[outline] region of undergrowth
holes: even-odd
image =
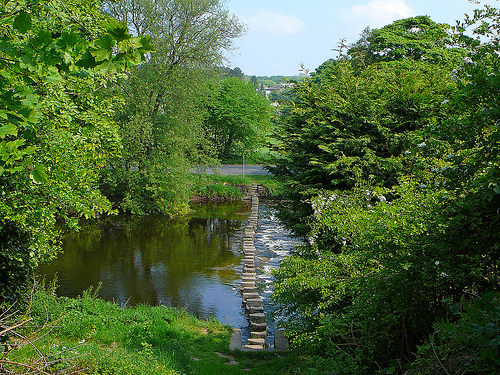
[[[0,373],[45,374],[72,374],[76,373],[93,374],[153,375],[196,374],[200,375],[239,374],[293,374],[296,367],[296,359],[287,354],[230,352],[229,342],[232,329],[214,319],[200,320],[182,310],[158,306],[154,307],[143,305],[132,308],[123,308],[116,304],[97,299],[97,290],[88,290],[76,299],[56,296],[53,290],[39,288],[33,295],[31,304],[26,311],[18,313],[16,318],[8,323],[13,327],[20,326],[4,336],[0,352]],[[2,325],[8,324],[2,320]]]
[[[200,198],[204,198],[208,200],[238,200],[244,196],[238,186],[245,185],[259,184],[267,187],[272,194],[276,186],[276,182],[273,182],[272,176],[264,175],[246,175],[243,179],[243,175],[232,175],[224,176],[216,174],[212,175],[196,175],[193,179],[193,186],[192,195]]]

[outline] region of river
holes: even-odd
[[[140,304],[161,305],[182,308],[200,318],[214,317],[223,323],[242,329],[248,326],[238,287],[241,280],[242,260],[242,228],[250,212],[250,207],[242,201],[229,204],[211,204],[193,205],[193,213],[187,217],[179,219],[169,219],[162,216],[144,217],[117,216],[83,222],[81,232],[66,232],[62,240],[63,252],[54,261],[39,268],[39,273],[49,281],[57,275],[58,295],[72,297],[78,296],[86,289],[100,285],[99,296],[105,300],[112,301],[125,307]],[[263,286],[264,301],[268,302],[272,284],[271,269],[276,268],[297,241],[280,223],[271,204],[265,202],[260,205],[259,226],[255,240],[258,256],[258,280]]]

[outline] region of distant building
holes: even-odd
[[[286,88],[293,87],[293,83],[283,83],[285,84],[280,84],[270,87],[264,88],[265,94],[267,99],[268,98],[269,100],[269,95],[273,92],[277,92],[282,90]]]

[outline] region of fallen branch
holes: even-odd
[[[6,333],[13,330],[18,328],[29,322],[33,320],[32,318],[31,318],[27,320],[17,324],[11,327],[9,327],[0,332],[0,336],[2,336]]]
[[[49,375],[51,375],[50,374],[36,367],[23,363],[16,362],[7,360],[0,360],[0,363],[10,364],[18,366],[24,367],[42,374]]]

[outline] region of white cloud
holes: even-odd
[[[258,9],[253,15],[247,18],[242,18],[243,21],[248,24],[250,30],[255,30],[274,35],[283,36],[290,36],[297,35],[305,31],[305,25],[300,18],[294,15],[287,15],[262,9]]]
[[[343,17],[348,20],[355,21],[358,25],[369,26],[373,28],[379,28],[391,23],[396,20],[411,17],[416,15],[416,12],[402,0],[371,0],[365,5],[353,5],[350,9],[341,11]]]

